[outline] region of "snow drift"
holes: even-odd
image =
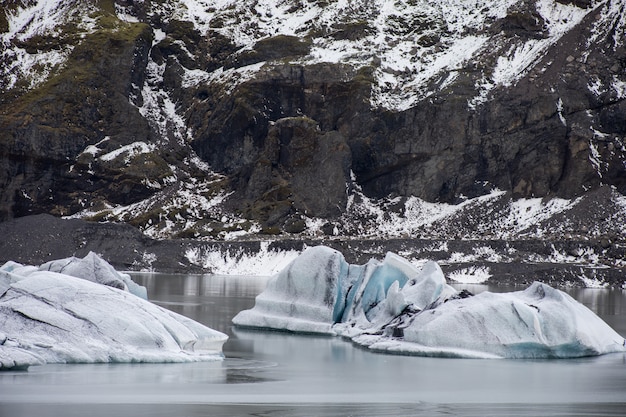
[[[447,284],[443,273],[436,262],[428,262],[420,271],[398,255],[389,252],[382,262],[373,259],[363,266],[347,264],[341,253],[326,247],[320,246],[308,249],[286,268],[271,279],[266,290],[258,296],[254,307],[238,314],[233,320],[234,324],[241,326],[345,336],[358,344],[379,351],[432,356],[489,358],[570,358],[626,351],[625,340],[590,310],[566,294],[547,285],[536,282],[524,291],[500,294],[486,292],[474,296],[465,291],[458,292]]]
[[[15,368],[26,368],[31,365],[51,363],[138,362],[181,362],[223,359],[222,346],[228,336],[185,317],[145,301],[146,289],[134,283],[127,275],[118,273],[112,266],[91,252],[84,259],[71,258],[49,262],[38,267],[9,262],[0,267],[0,369]]]

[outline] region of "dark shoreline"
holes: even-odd
[[[559,287],[565,286],[582,287],[581,275],[605,283],[607,287],[622,288],[626,285],[626,242],[612,242],[608,244],[600,240],[492,240],[367,239],[348,238],[308,239],[280,238],[272,237],[233,241],[210,241],[187,239],[153,240],[127,224],[97,223],[76,219],[66,220],[43,214],[13,219],[0,224],[0,264],[10,260],[26,264],[40,264],[53,259],[85,255],[90,251],[98,253],[118,269],[133,271],[150,270],[169,273],[208,273],[212,272],[190,262],[184,254],[192,248],[249,255],[260,252],[262,244],[267,244],[267,250],[302,250],[305,246],[326,245],[341,251],[349,263],[361,264],[372,258],[382,258],[388,250],[407,257],[437,260],[446,274],[466,268],[479,267],[489,268],[491,274],[490,283],[525,286],[537,280]],[[475,256],[469,261],[447,262],[454,253]],[[474,255],[484,247],[490,248],[496,258]],[[592,263],[579,255],[586,253],[598,254]],[[568,262],[552,259],[555,252],[568,257]]]

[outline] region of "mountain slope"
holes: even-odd
[[[0,219],[39,213],[128,222],[153,237],[204,237],[228,239],[255,234],[470,237],[496,236],[500,238],[588,236],[624,240],[626,208],[626,61],[624,0],[592,1],[422,0],[144,1],[23,1],[5,2],[0,17],[0,185]]]

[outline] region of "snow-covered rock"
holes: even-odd
[[[129,292],[128,288],[142,287],[129,285],[119,273],[97,255],[91,253],[82,259],[70,258],[45,264],[40,267],[24,266],[14,262],[8,262],[0,268],[0,369],[13,368],[25,368],[31,365],[50,363],[134,362],[178,362],[219,360],[223,357],[221,349],[228,336],[185,317],[157,306]],[[71,272],[73,276],[59,271]]]
[[[232,320],[235,325],[260,328],[339,335],[352,339],[355,343],[380,351],[435,356],[494,358],[562,358],[587,356],[626,351],[626,340],[590,310],[563,292],[537,282],[524,291],[499,294],[487,292],[474,296],[466,292],[458,292],[447,284],[443,273],[436,262],[429,262],[420,270],[396,254],[388,253],[382,262],[371,260],[364,266],[349,265],[340,252],[324,247],[314,247],[307,250],[271,280],[266,291],[258,296],[254,308],[240,313]]]
[[[0,140],[5,146],[0,162],[0,191],[0,219],[16,218],[32,212],[130,223],[152,238],[189,237],[230,240],[267,233],[300,234],[309,237],[336,235],[359,237],[515,238],[567,236],[624,238],[624,187],[626,79],[623,62],[626,16],[623,0],[332,0],[187,0],[94,2],[75,0],[32,0],[6,3],[0,10],[0,94],[10,97],[0,103]],[[599,205],[595,191],[614,188],[610,197]],[[51,160],[58,170],[31,164],[30,160]]]

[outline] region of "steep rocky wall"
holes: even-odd
[[[483,2],[484,9],[462,0],[453,15],[469,14],[467,26],[441,13],[438,2],[396,1],[397,12],[382,17],[381,1],[350,2],[345,15],[327,15],[339,2],[266,2],[206,5],[196,0],[140,1],[59,2],[47,17],[60,19],[52,30],[13,32],[16,12],[42,12],[43,2],[16,2],[0,13],[0,51],[4,60],[0,66],[0,220],[39,212],[128,222],[144,230],[157,224],[165,235],[218,237],[222,230],[300,233],[308,217],[338,221],[358,194],[371,199],[415,196],[430,202],[456,203],[499,189],[514,197],[575,197],[608,185],[626,194],[626,50],[624,44],[624,4],[618,0]],[[284,33],[270,25],[279,14],[295,19],[301,10],[315,10],[319,15]],[[25,76],[12,83],[19,60],[41,59],[31,70],[45,74],[38,83]],[[65,60],[59,64],[43,62],[56,50]],[[395,99],[388,107],[379,99],[382,93]],[[332,58],[347,49],[346,60]],[[260,9],[277,6],[271,14]],[[406,64],[394,68],[393,59]],[[514,66],[515,74],[501,74]],[[393,50],[402,43],[407,49]]]
[[[312,210],[292,195],[304,195],[309,201],[319,194],[319,190],[308,186],[307,173],[294,169],[275,155],[288,152],[288,141],[275,142],[275,131],[285,124],[276,122],[285,118],[306,117],[322,138],[325,133],[340,135],[350,153],[350,165],[340,170],[332,166],[333,160],[318,166],[320,181],[329,183],[330,178],[350,188],[352,170],[356,182],[367,195],[380,198],[392,195],[415,195],[430,201],[456,202],[460,196],[473,197],[484,194],[494,187],[511,192],[515,197],[575,197],[603,184],[613,186],[625,193],[626,123],[624,98],[609,87],[614,77],[622,79],[626,71],[624,46],[611,43],[615,33],[610,32],[588,44],[598,12],[589,15],[581,25],[585,29],[571,32],[550,48],[541,62],[515,84],[495,90],[490,99],[476,106],[469,106],[483,72],[492,70],[489,56],[479,57],[449,86],[407,110],[395,112],[373,109],[368,104],[372,86],[371,67],[355,69],[335,64],[300,65],[279,63],[262,68],[254,79],[238,86],[230,95],[210,104],[202,103],[193,106],[195,137],[192,145],[212,166],[237,177],[242,191],[239,197],[248,204],[285,204],[297,212],[310,212],[314,215],[334,214],[333,210]],[[534,21],[532,12],[518,11],[493,24],[507,42],[545,36],[542,25]],[[311,130],[300,129],[287,134],[305,141]],[[589,86],[596,81],[603,85],[607,92],[596,94]],[[279,185],[284,171],[289,173],[285,185]],[[283,194],[272,192],[277,187],[284,189]],[[329,194],[339,194],[329,186]]]
[[[3,190],[0,201],[0,218],[18,217],[34,213],[46,212],[61,215],[75,212],[81,208],[77,203],[82,199],[97,199],[99,195],[112,202],[126,202],[146,195],[146,190],[134,179],[137,175],[114,166],[98,167],[92,155],[83,151],[90,145],[101,143],[102,149],[114,150],[124,145],[140,140],[152,141],[151,132],[146,121],[128,99],[134,86],[143,84],[146,62],[152,36],[151,28],[145,24],[122,24],[102,18],[99,30],[86,36],[72,51],[63,69],[36,88],[16,97],[10,94],[2,95],[0,119],[0,186]],[[32,48],[61,48],[65,45],[38,45],[33,42]],[[58,42],[70,42],[62,37]]]

